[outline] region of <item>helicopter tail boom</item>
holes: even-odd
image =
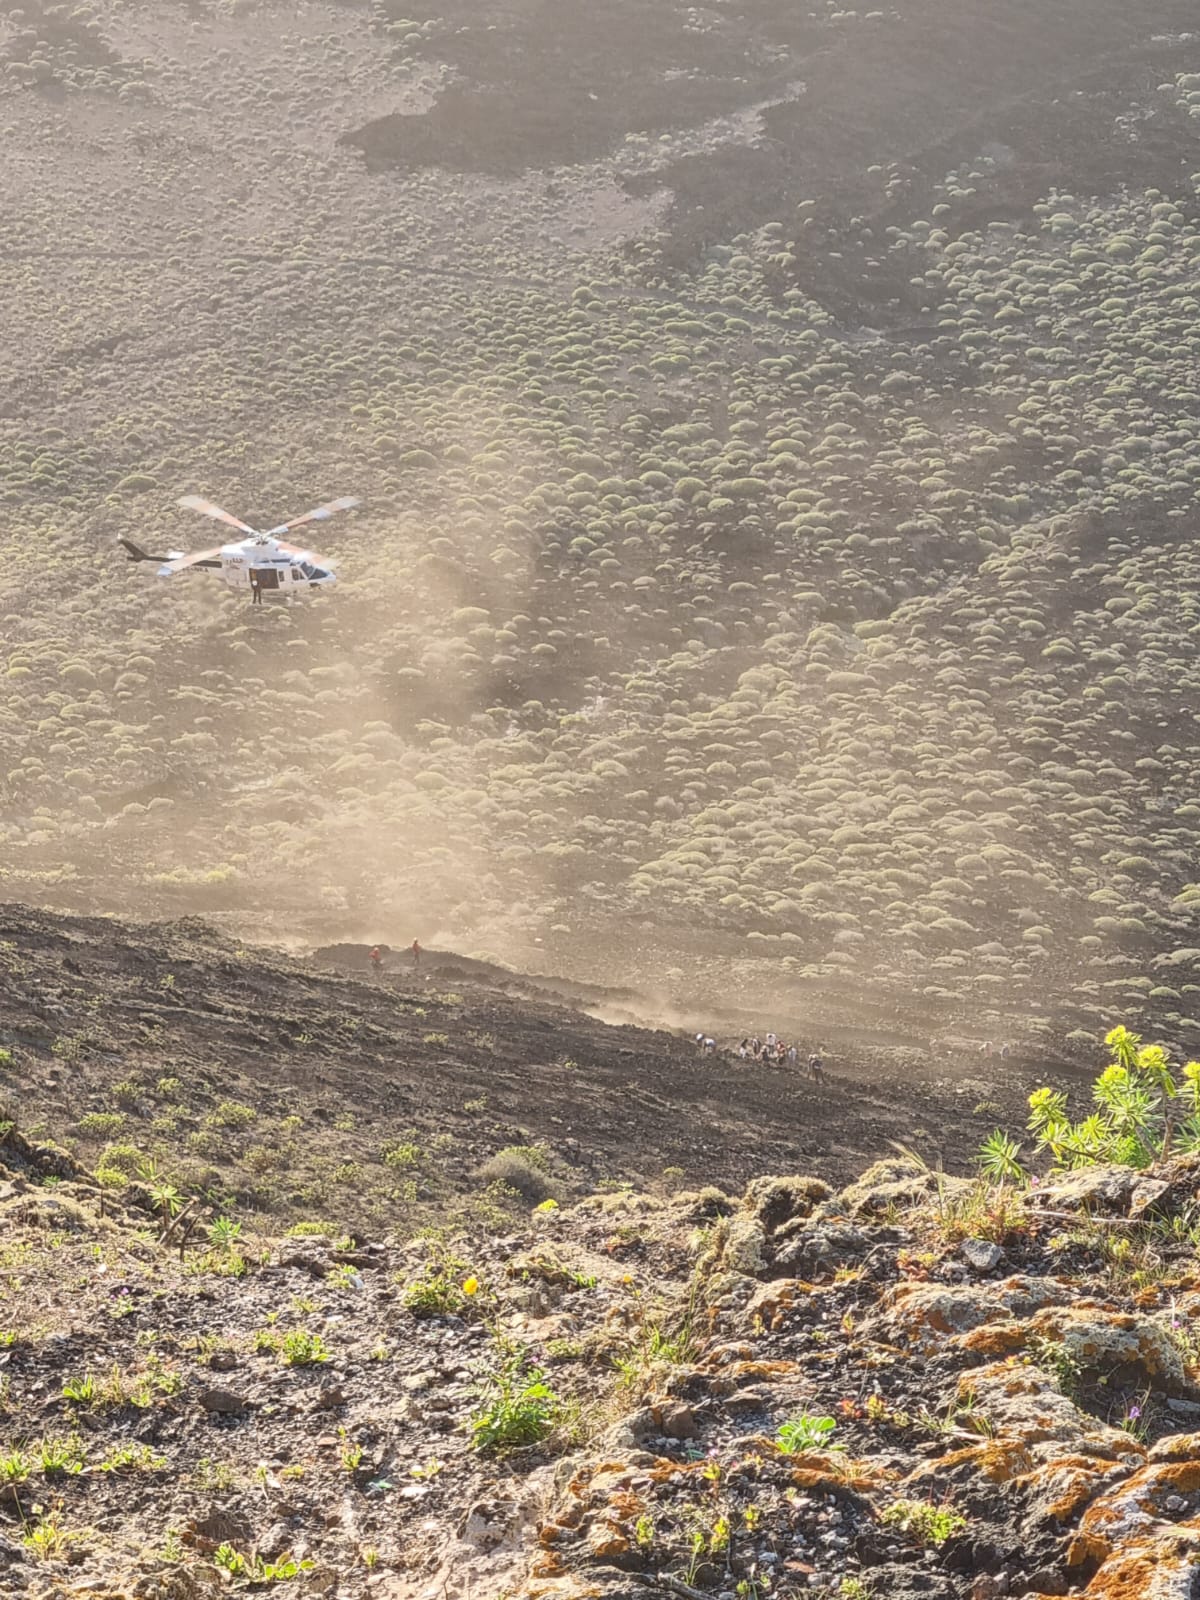
[[[123,536],[117,536],[117,542],[126,552],[128,559],[135,561],[153,561],[162,562],[169,558],[164,555],[156,555],[148,553],[133,541]]]

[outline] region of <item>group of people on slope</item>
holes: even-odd
[[[773,1064],[796,1069],[800,1059],[799,1045],[782,1040],[773,1032],[768,1032],[761,1041],[758,1036],[744,1037],[734,1049],[739,1060],[752,1060],[764,1065]],[[823,1059],[819,1047],[808,1056],[806,1065],[809,1077],[818,1082],[825,1082]],[[715,1039],[701,1032],[695,1035],[695,1042],[701,1054],[715,1054],[718,1048]]]
[[[383,948],[376,944],[368,952],[371,973],[378,975],[382,970],[384,955]],[[418,940],[414,939],[408,950],[414,967],[419,967],[422,951]]]

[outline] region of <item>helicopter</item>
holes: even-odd
[[[196,553],[169,552],[165,555],[152,555],[124,535],[116,539],[131,561],[159,561],[158,577],[168,577],[192,568],[219,569],[225,583],[231,588],[249,591],[254,605],[261,605],[265,597],[290,600],[303,593],[331,586],[337,581],[329,559],[278,538],[309,522],[321,521],[360,504],[355,498],[340,498],[317,507],[299,517],[264,532],[255,529],[205,498],[192,495],[181,498],[178,504],[227,524],[246,536],[242,540]]]

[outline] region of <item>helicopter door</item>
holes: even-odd
[[[279,574],[275,568],[265,567],[256,569],[257,573],[258,587],[262,590],[276,590],[279,586]]]

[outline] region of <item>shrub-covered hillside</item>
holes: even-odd
[[[0,88],[10,199],[0,223],[11,334],[0,355],[0,494],[7,556],[0,574],[0,880],[10,897],[224,915],[289,933],[442,937],[522,964],[548,956],[575,976],[655,976],[675,993],[702,992],[717,956],[746,996],[809,980],[853,1006],[863,984],[937,1005],[1120,1016],[1187,1040],[1200,945],[1195,925],[1197,571],[1200,50],[1174,0],[987,8],[905,1],[883,12],[745,4],[721,15],[681,10],[662,35],[615,4],[606,30],[568,9],[397,16],[395,5],[27,6],[0,14]],[[199,572],[164,585],[113,556],[116,532],[200,548],[210,531],[171,506],[199,489],[255,522],[357,491],[365,509],[329,535],[343,581],[330,601],[254,617]]]

